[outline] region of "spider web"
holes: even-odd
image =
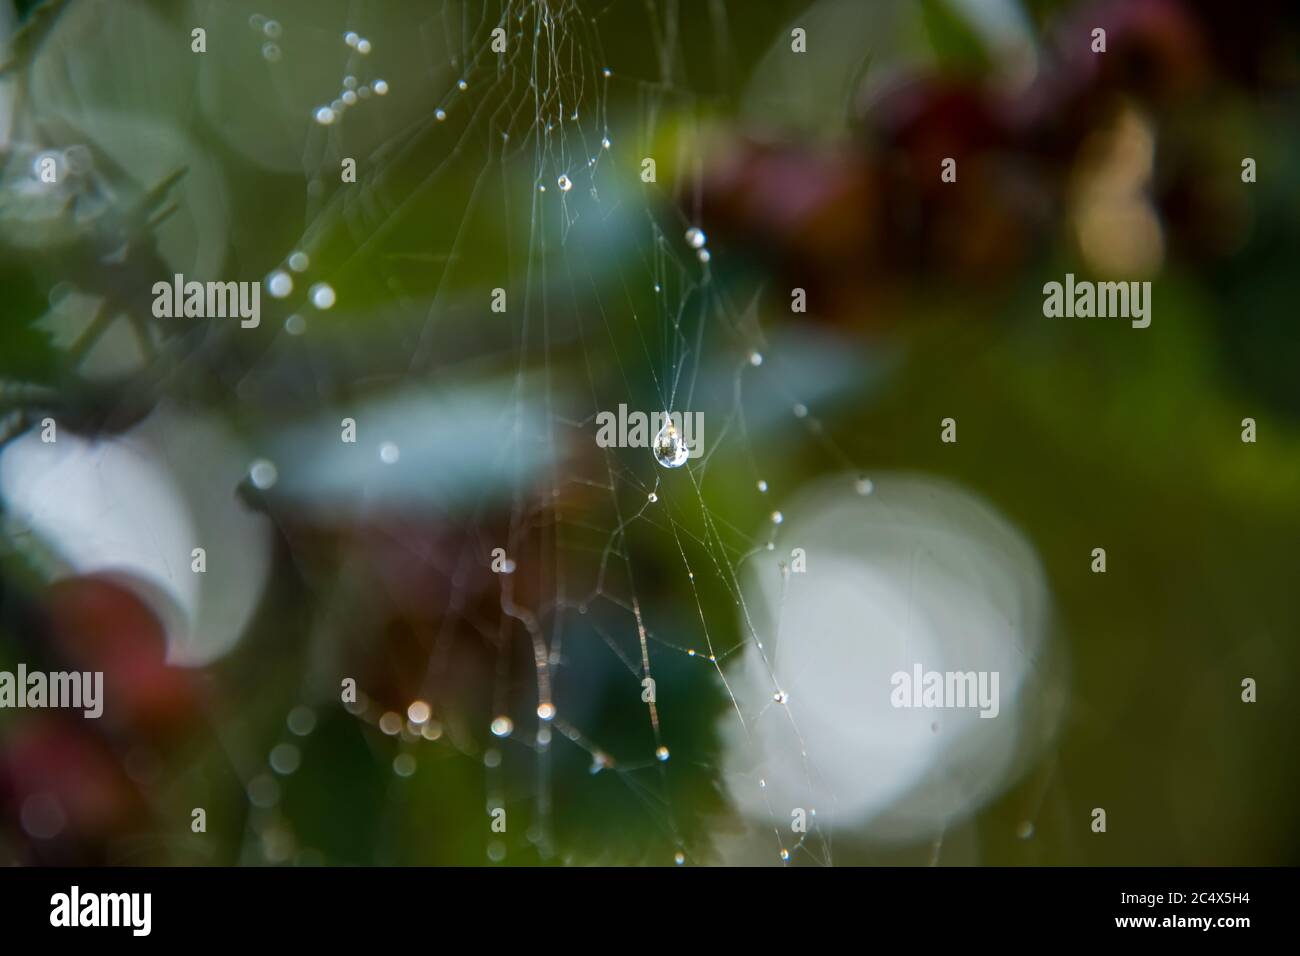
[[[677,4],[645,3],[647,29],[660,77],[625,76],[618,62],[605,59],[602,31],[620,3],[589,13],[574,2],[507,3],[497,16],[452,3],[419,27],[458,79],[428,113],[377,151],[375,173],[357,190],[323,198],[301,246],[312,252],[334,207],[355,252],[335,271],[345,273],[356,258],[378,265],[389,287],[405,287],[404,264],[421,257],[418,250],[367,255],[424,200],[442,201],[456,163],[474,163],[455,233],[435,240],[433,292],[411,349],[408,374],[424,375],[436,353],[452,292],[478,222],[496,217],[508,225],[493,265],[504,262],[509,308],[500,318],[512,334],[514,413],[502,426],[501,456],[517,458],[518,442],[538,439],[550,448],[593,443],[597,415],[623,404],[649,410],[703,410],[710,432],[703,455],[675,473],[658,467],[648,450],[601,448],[568,461],[553,457],[541,479],[514,482],[504,538],[473,527],[479,563],[499,544],[517,565],[499,576],[499,620],[460,616],[466,593],[452,587],[449,612],[429,654],[425,690],[434,723],[447,719],[438,686],[455,628],[470,628],[495,644],[493,720],[461,748],[484,761],[488,810],[513,805],[511,765],[532,764],[532,779],[522,784],[532,808],[528,838],[542,860],[574,857],[552,834],[554,750],[569,745],[587,754],[591,773],[612,774],[651,821],[677,863],[710,858],[707,824],[685,822],[699,811],[674,797],[675,738],[681,736],[666,658],[705,666],[727,717],[745,730],[762,712],[747,712],[728,684],[727,664],[747,643],[758,649],[772,687],[766,708],[779,709],[797,736],[798,724],[764,650],[780,638],[752,620],[740,576],[751,561],[773,561],[780,523],[745,423],[746,391],[755,387],[796,394],[772,375],[754,301],[739,307],[721,282],[699,220],[702,159],[683,137],[672,187],[635,181],[641,157],[656,157],[665,116],[692,118],[708,104],[672,79],[679,56]],[[570,680],[572,643],[596,635],[620,667],[614,691],[642,704],[643,733],[620,745],[607,744],[608,728],[570,717],[580,681]],[[728,520],[710,504],[712,462],[737,454],[749,464],[755,533]],[[813,807],[807,833],[789,833],[790,809],[769,803],[773,859],[831,863],[830,843]],[[689,623],[645,598],[639,544],[653,535],[672,541],[674,579],[659,589],[690,610]],[[411,753],[445,744],[382,703],[367,699],[352,708],[357,717],[408,741]],[[399,192],[387,184],[404,180],[403,154],[427,155],[431,136],[446,158]],[[330,128],[305,165],[308,176],[337,162],[338,149]],[[788,403],[842,462],[847,459],[802,404]],[[700,373],[709,365],[725,367],[720,394],[705,396]],[[624,248],[611,267],[592,265],[596,249],[603,244]],[[543,432],[528,435],[523,408],[539,400]],[[489,841],[489,858],[507,859],[505,836]],[[557,362],[581,384],[557,389]],[[507,52],[491,53],[492,32],[505,30]],[[346,29],[366,36],[365,14],[358,11]],[[704,762],[690,771],[718,776],[720,767]],[[520,693],[531,672],[534,696]],[[352,51],[346,72],[360,70]],[[744,785],[763,787],[761,772]],[[714,5],[724,33],[726,12]]]
[[[254,336],[232,324],[158,336],[133,324],[159,396],[232,389],[264,453],[241,492],[275,521],[309,606],[301,618],[310,637],[299,698],[265,763],[213,714],[212,729],[249,798],[243,861],[286,860],[294,823],[278,782],[319,757],[299,748],[337,699],[339,678],[358,673],[359,699],[344,706],[366,726],[371,758],[404,779],[427,761],[446,773],[456,759],[482,767],[486,817],[459,824],[483,836],[489,861],[712,862],[714,829],[735,830],[725,787],[766,788],[758,748],[742,780],[726,780],[713,727],[716,718],[749,731],[772,711],[802,743],[797,715],[768,656],[779,640],[781,614],[764,621],[747,600],[744,576],[758,563],[777,564],[782,518],[761,435],[774,413],[794,417],[838,467],[859,471],[806,405],[817,392],[807,373],[789,374],[758,320],[765,285],[753,276],[728,277],[727,250],[710,247],[701,206],[710,117],[726,106],[732,28],[725,3],[707,4],[712,80],[688,79],[683,8],[673,0],[441,2],[399,15],[360,1],[313,11],[309,26],[249,3],[194,10],[214,38],[260,54],[270,78],[247,79],[269,110],[293,110],[308,121],[299,172],[280,181],[303,195],[301,228],[265,216],[263,227],[289,237],[281,263],[265,263],[232,226],[235,263],[265,269],[262,329]],[[341,559],[331,560],[294,495],[320,495],[319,476],[255,419],[269,407],[275,420],[333,409],[355,418],[371,461],[353,487],[345,471],[326,506],[342,503]],[[702,455],[674,471],[659,466],[649,448],[599,447],[597,417],[619,409],[703,414]],[[484,488],[396,517],[377,471],[406,487],[422,484],[420,445],[449,444],[440,465],[469,450],[484,471]],[[807,832],[792,832],[791,808],[768,801],[772,861],[830,864],[832,808],[812,805],[817,772],[803,746]],[[378,606],[357,595],[383,581],[365,563],[377,551],[397,556],[429,586],[411,636],[363,619]],[[322,49],[338,57],[338,84],[303,104],[283,78]],[[734,693],[728,665],[748,648],[756,651],[771,691],[758,707]],[[505,396],[465,427],[448,396],[483,384]],[[399,425],[427,395],[443,396],[427,435]],[[384,390],[415,395],[403,412],[363,413]],[[124,304],[106,299],[86,337],[99,336]],[[387,76],[389,47],[399,35],[408,59]],[[615,803],[614,824],[583,825],[607,800]],[[636,14],[645,33],[632,44],[623,31]],[[270,290],[281,273],[298,285],[283,296]],[[357,182],[340,181],[340,164],[356,160]],[[334,436],[313,431],[307,458]],[[488,310],[496,289],[505,292],[505,311]],[[500,547],[509,569],[488,572]],[[631,816],[636,836],[613,834]],[[502,833],[490,827],[500,809],[508,822]],[[428,75],[410,72],[414,50]]]

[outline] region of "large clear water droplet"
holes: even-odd
[[[667,468],[678,468],[688,460],[689,450],[686,444],[671,418],[665,414],[665,423],[654,439],[653,450],[656,460],[663,466]]]

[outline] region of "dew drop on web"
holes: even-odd
[[[289,274],[281,270],[277,270],[268,276],[267,283],[268,290],[274,298],[285,298],[292,292],[293,282]]]
[[[324,282],[313,285],[309,292],[309,296],[312,303],[315,307],[322,310],[331,308],[334,304],[336,300],[335,292],[331,286]]]
[[[671,419],[666,417],[666,422],[654,439],[653,449],[656,460],[663,466],[667,468],[678,468],[688,460],[689,454],[689,449]]]

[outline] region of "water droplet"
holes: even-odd
[[[272,749],[269,758],[269,763],[274,771],[282,775],[290,775],[296,771],[300,765],[301,757],[300,752],[295,745],[288,743],[280,743]]]
[[[344,102],[341,98],[337,98],[329,105],[336,115],[341,115],[345,106]]]
[[[501,756],[499,751],[494,748],[487,750],[484,754],[483,761],[484,765],[489,768],[494,768],[499,766],[501,762]]]
[[[267,18],[263,15],[259,13],[255,13],[249,16],[248,22],[251,28],[260,31],[266,22]]]
[[[342,103],[347,106],[354,105],[358,99],[357,95],[354,91],[348,90],[342,93],[340,98]]]
[[[316,716],[312,709],[303,705],[294,708],[289,714],[286,721],[289,730],[297,736],[308,736],[316,726]]]
[[[783,514],[779,511],[774,511],[771,515],[771,520],[773,524],[780,524],[784,521]]]
[[[276,805],[280,797],[280,787],[273,777],[267,774],[260,774],[249,782],[246,791],[250,802],[261,808],[268,808]]]
[[[277,481],[278,475],[275,465],[269,461],[264,459],[255,460],[249,470],[249,478],[253,485],[260,490],[267,490],[273,487]]]
[[[381,460],[386,464],[395,464],[400,458],[400,449],[394,442],[385,442],[381,444],[379,452]]]
[[[665,414],[665,423],[654,439],[653,450],[656,460],[666,468],[676,468],[685,464],[689,457],[689,449],[672,420]]]
[[[328,106],[322,106],[316,110],[314,115],[317,123],[321,125],[330,125],[336,120],[336,113]]]
[[[790,859],[790,853],[788,849],[782,848],[780,852],[780,857],[784,862],[788,862]]]
[[[766,493],[768,489],[768,485],[766,481],[760,479],[757,483],[757,490],[761,493]]]
[[[379,79],[374,81],[372,85],[374,93],[381,96],[387,94],[389,87],[386,81],[382,79]]]
[[[500,862],[506,858],[506,849],[505,844],[498,840],[494,840],[489,845],[487,851],[488,859],[492,862]]]
[[[394,773],[401,777],[408,778],[412,776],[416,769],[417,765],[415,757],[410,754],[404,753],[396,756],[393,761],[392,765]]]
[[[62,833],[67,823],[67,818],[62,805],[54,794],[47,792],[37,792],[26,797],[20,811],[20,819],[24,830],[32,837],[45,840],[52,839]]]
[[[683,852],[677,851],[674,855],[674,860],[677,865],[683,865],[685,862],[685,856]]]
[[[271,39],[276,39],[280,37],[282,33],[281,25],[276,20],[267,20],[263,26],[263,31],[264,35]]]
[[[539,705],[537,709],[537,714],[540,719],[545,720],[549,720],[553,719],[556,713],[556,708],[552,703],[546,702]]]
[[[272,42],[268,42],[263,44],[261,52],[264,59],[270,62],[278,62],[281,58],[281,50],[278,45]]]
[[[357,90],[357,92],[360,98],[365,99],[369,98],[372,92],[370,86],[362,84]]]
[[[509,717],[502,715],[493,719],[490,726],[491,733],[495,736],[501,738],[507,737],[513,732],[513,723]]]
[[[778,691],[773,696],[774,701],[779,704],[785,704],[788,700],[788,694],[783,691]]]
[[[593,775],[610,766],[611,761],[605,754],[601,753],[592,754],[592,763],[589,768],[589,773]]]
[[[347,75],[343,79],[343,85],[345,89],[354,90],[357,88],[358,82],[355,76]]]
[[[292,292],[293,284],[291,276],[283,270],[276,270],[268,276],[266,282],[269,294],[275,298],[285,298]]]
[[[706,245],[707,238],[704,232],[697,227],[692,226],[685,232],[685,239],[690,246],[695,249],[701,249]]]
[[[698,262],[707,263],[711,260],[711,252],[707,249],[700,249],[697,253]]]
[[[759,352],[755,351],[750,353],[749,360],[751,366],[757,367],[762,365],[763,361],[763,355]]]
[[[612,77],[612,72],[610,68],[607,67],[602,70],[602,75],[607,78]]]
[[[290,315],[285,319],[284,326],[287,333],[294,336],[302,335],[305,331],[306,327],[305,321],[301,315],[295,313]]]
[[[1018,825],[1016,833],[1018,837],[1023,840],[1027,840],[1032,838],[1035,832],[1035,828],[1032,821],[1023,821]]]
[[[804,418],[807,416],[808,412],[807,406],[801,403],[796,403],[792,409],[794,415],[798,418]]]
[[[79,144],[74,144],[64,150],[62,156],[68,171],[74,175],[89,173],[94,167],[94,158],[89,148]]]
[[[567,175],[561,174],[558,179],[557,184],[561,192],[568,192],[572,187],[572,182]]]
[[[364,55],[369,53],[371,49],[370,41],[364,38],[359,38],[356,44],[356,48],[358,52]]]
[[[442,728],[440,723],[436,721],[431,720],[422,725],[420,733],[423,738],[430,741],[439,739],[442,734]]]
[[[457,82],[458,90],[464,91],[468,89],[468,85],[466,80],[462,79]]]
[[[428,721],[431,715],[431,710],[430,706],[427,702],[420,700],[415,700],[408,707],[407,712],[408,720],[415,724],[423,724]]]
[[[604,137],[601,141],[602,148],[607,150],[611,148],[611,142],[608,137]]]
[[[360,39],[359,35],[355,32],[349,31],[344,34],[344,43],[350,47],[356,47]]]
[[[658,500],[657,494],[653,491],[648,494],[648,501],[651,503],[656,503]]]
[[[435,110],[434,116],[436,120],[440,122],[445,121],[447,116],[446,112],[441,107]]]
[[[295,272],[302,273],[310,266],[310,260],[306,253],[301,251],[295,251],[290,254],[287,261],[290,268]]]
[[[400,716],[396,712],[388,711],[383,714],[379,721],[379,728],[385,734],[391,736],[395,736],[401,731],[403,724]]]
[[[855,488],[858,494],[863,495],[870,495],[874,489],[874,484],[869,478],[863,477],[859,477],[855,483]]]
[[[322,310],[326,310],[330,308],[335,304],[336,298],[333,288],[328,283],[317,283],[310,288],[309,292],[309,296],[312,303],[315,307]]]
[[[665,762],[669,759],[670,755],[669,749],[665,746],[659,746],[655,752],[656,759],[661,762]]]

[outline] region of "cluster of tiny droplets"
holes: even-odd
[[[341,90],[338,96],[329,104],[318,107],[314,112],[314,120],[321,125],[330,125],[342,117],[345,110],[363,99],[367,99],[372,95],[382,96],[387,94],[389,87],[384,79],[376,79],[367,84],[359,82],[356,76],[348,74],[343,77]],[[370,41],[353,31],[348,31],[343,38],[344,44],[362,56],[368,55],[372,49]]]
[[[702,263],[707,264],[711,258],[711,254],[707,246],[707,236],[698,226],[692,226],[685,232],[685,238],[689,246],[696,251],[697,258]]]
[[[269,62],[278,62],[281,58],[282,52],[280,47],[276,41],[282,36],[282,28],[278,21],[268,18],[261,14],[254,14],[249,17],[249,27],[263,40],[261,51],[263,58]]]
[[[272,271],[265,280],[267,291],[273,298],[284,299],[293,293],[294,286],[293,274],[303,274],[310,266],[310,259],[306,252],[297,249],[287,257],[283,266]],[[332,286],[326,282],[317,282],[308,289],[308,299],[313,307],[319,310],[327,310],[335,304],[336,295]],[[305,320],[296,313],[289,316],[285,322],[286,331],[293,335],[300,335],[306,329]]]

